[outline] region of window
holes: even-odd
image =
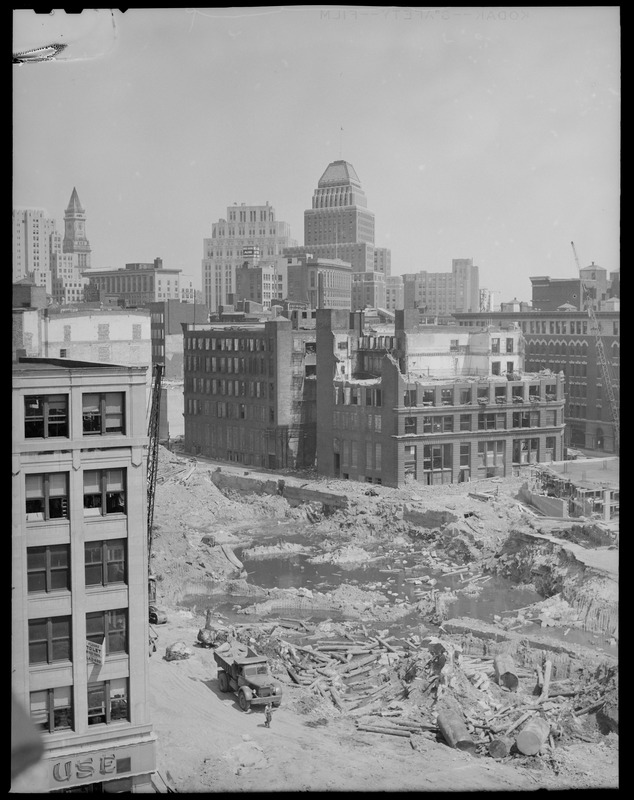
[[[29,661],[30,665],[43,664],[71,660],[71,616],[66,616],[43,618],[29,620]]]
[[[442,388],[441,391],[441,405],[453,405],[453,388]]]
[[[506,385],[502,386],[495,386],[494,392],[495,402],[498,404],[505,404],[507,400],[506,391]]]
[[[49,396],[25,396],[25,438],[68,437],[68,395],[51,395]]]
[[[460,405],[467,405],[471,404],[471,388],[460,388]]]
[[[432,389],[423,389],[423,405],[435,405],[435,391]]]
[[[104,586],[115,583],[126,583],[126,541],[122,539],[85,543],[85,582],[87,587],[97,585]]]
[[[471,414],[460,415],[460,431],[470,431],[472,428],[472,418]]]
[[[27,549],[27,584],[29,593],[42,592],[52,592],[58,590],[70,590],[70,546],[65,544],[45,547],[35,547]]]
[[[539,427],[539,411],[524,411],[522,412],[513,412],[513,428],[528,427]]]
[[[404,417],[404,434],[417,434],[417,417]]]
[[[509,337],[510,338],[506,338],[506,352],[507,354],[515,352],[514,351],[514,339]]]
[[[129,720],[128,703],[128,678],[121,678],[98,683],[88,684],[87,692],[88,700],[88,725],[109,723]]]
[[[90,435],[106,435],[125,432],[124,423],[124,393],[119,392],[99,393],[84,394],[82,398],[83,433]]]
[[[496,362],[492,362],[491,369],[493,375],[500,375],[501,373],[501,362],[497,361]]]
[[[84,472],[84,516],[95,516],[119,513],[126,514],[125,501],[125,470],[121,469],[111,470],[88,470]]]
[[[493,338],[491,341],[492,349],[492,353],[497,354],[500,352],[500,339],[498,338]]]
[[[460,443],[460,467],[470,467],[470,453],[471,447],[470,443]]]
[[[519,464],[537,463],[538,459],[538,450],[539,440],[536,438],[530,439],[513,440],[513,462]]]
[[[478,477],[495,477],[504,475],[504,467],[505,443],[502,439],[498,441],[478,442],[478,458],[477,471]]]
[[[404,476],[412,476],[416,479],[416,461],[417,449],[416,445],[405,445],[404,450]]]
[[[451,482],[453,449],[449,443],[445,445],[425,445],[423,448],[423,470],[425,474],[424,482],[429,485],[434,484],[447,483]]]
[[[69,514],[68,505],[68,473],[52,473],[48,474],[25,475],[26,521],[40,521],[54,519],[68,519]]]
[[[416,406],[416,389],[410,390],[409,389],[404,391],[403,401],[404,405],[412,407],[412,406]]]
[[[86,639],[100,645],[105,641],[105,650],[106,656],[118,653],[127,653],[127,609],[117,609],[107,611],[91,612],[86,615]]]
[[[33,725],[39,730],[52,733],[59,730],[73,730],[72,686],[47,689],[42,691],[30,692],[30,715]]]

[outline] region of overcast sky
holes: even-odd
[[[270,201],[299,244],[303,244],[303,214],[328,163],[343,157],[355,167],[376,220],[376,245],[392,248],[392,274],[451,270],[451,258],[472,258],[480,268],[480,286],[496,291],[496,302],[531,298],[530,276],[575,277],[573,240],[583,267],[592,261],[612,272],[620,267],[620,7],[383,8],[359,5],[232,8],[95,10],[72,30],[61,11],[39,22],[35,33],[69,44],[59,61],[13,66],[14,206],[42,207],[63,226],[63,214],[75,186],[85,210],[93,267],[102,269],[162,257],[165,267],[182,269],[200,288],[203,240],[233,202],[257,205]],[[28,48],[32,11],[14,11],[14,50]]]

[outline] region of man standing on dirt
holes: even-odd
[[[268,703],[265,707],[265,727],[269,728],[272,718],[272,707],[271,703]]]

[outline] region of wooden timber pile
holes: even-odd
[[[405,695],[406,689],[395,673],[394,668],[406,652],[404,646],[390,643],[394,637],[383,638],[368,636],[361,639],[351,637],[347,640],[319,639],[312,644],[299,646],[286,640],[280,640],[279,655],[290,678],[296,685],[305,687],[330,702],[342,713],[352,713],[379,707]]]
[[[553,757],[556,742],[568,738],[588,738],[581,732],[580,717],[616,706],[616,669],[598,674],[554,681],[551,661],[547,660],[533,669],[517,666],[511,654],[502,653],[494,657],[465,656],[459,646],[436,638],[397,640],[393,637],[368,636],[357,638],[320,639],[309,645],[299,645],[283,640],[279,653],[292,682],[321,696],[340,711],[355,718],[358,732],[407,738],[414,749],[419,749],[426,738],[442,741],[452,747],[473,753],[487,754],[496,759],[517,756]],[[415,679],[422,681],[418,696],[410,693]],[[610,727],[618,732],[618,711],[614,711]],[[439,703],[440,697],[453,702],[453,708]],[[462,690],[466,680],[472,688],[467,696]]]

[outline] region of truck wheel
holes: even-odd
[[[244,692],[240,692],[239,697],[239,704],[241,708],[245,712],[249,710],[251,704],[249,700],[245,696]]]
[[[220,691],[225,693],[229,691],[229,684],[227,676],[225,672],[221,671],[218,676],[219,682],[219,687]]]

